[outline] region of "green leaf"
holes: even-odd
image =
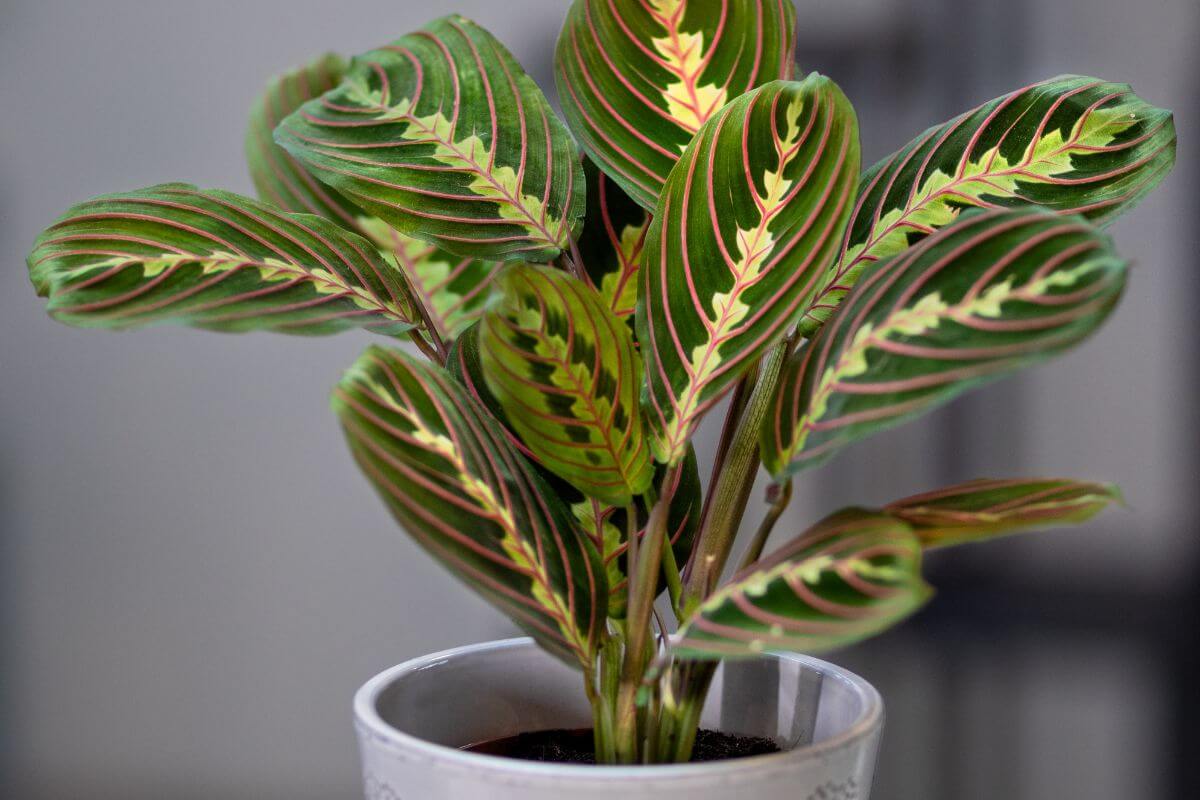
[[[430,323],[441,340],[452,341],[482,316],[494,278],[502,267],[502,263],[457,256],[421,240],[401,234],[378,220],[363,218],[360,223],[368,236],[381,250],[386,260],[404,273],[415,299],[423,304]]]
[[[589,496],[612,505],[625,505],[649,487],[653,472],[638,402],[641,368],[628,328],[612,313],[594,290],[564,272],[544,267],[514,264],[501,272],[496,285],[496,300],[482,319],[479,340],[482,368],[488,386],[504,409],[511,425],[541,464]]]
[[[356,327],[396,335],[414,327],[403,280],[381,258],[371,243],[317,216],[283,213],[265,204],[224,191],[202,190],[186,184],[166,184],[132,192],[102,196],[73,207],[39,237],[28,259],[31,278],[40,295],[49,297],[48,311],[62,322],[85,327],[127,328],[158,322],[176,322],[224,332],[264,329],[301,334],[323,334]]]
[[[356,460],[398,520],[422,547],[501,609],[545,647],[570,663],[591,666],[603,630],[607,588],[597,551],[574,523],[570,514],[506,440],[498,426],[444,371],[398,351],[373,346],[354,364],[336,389],[332,401]]]
[[[489,282],[499,264],[453,255],[426,242],[402,234],[364,212],[331,187],[323,184],[299,161],[273,141],[272,134],[278,123],[305,103],[341,84],[347,66],[341,57],[328,53],[307,65],[271,80],[252,110],[246,136],[246,154],[251,176],[259,197],[283,210],[318,214],[374,241],[388,263],[402,271],[413,294],[425,307],[429,321],[441,339],[451,340],[481,314]]]
[[[632,327],[636,308],[640,266],[642,261],[646,236],[650,223],[650,215],[627,195],[614,181],[598,170],[590,160],[585,160],[588,195],[586,222],[578,242],[588,279],[616,316],[624,320]]]
[[[921,545],[907,525],[886,515],[849,508],[826,519],[790,543],[734,577],[705,600],[681,628],[673,651],[684,658],[713,658],[751,656],[767,651],[792,651],[816,653],[847,645],[876,634],[913,613],[933,595],[921,576]]]
[[[764,463],[778,481],[824,460],[851,442],[919,415],[965,391],[1042,360],[1079,342],[1099,326],[1120,298],[1127,266],[1114,252],[1109,239],[1079,217],[1063,217],[1043,208],[974,211],[876,268],[847,299],[818,335],[786,363],[775,405],[763,422],[761,445]]]
[[[551,260],[564,249],[584,210],[585,186],[577,151],[567,130],[552,113],[543,95],[516,61],[492,35],[462,16],[449,16],[384,47],[356,57],[340,85],[291,114],[276,131],[276,140],[323,180],[355,204],[402,233],[426,240],[454,253],[489,260]]]
[[[874,263],[905,250],[915,241],[954,220],[963,209],[974,207],[990,208],[1035,203],[1065,214],[1080,214],[1098,224],[1105,224],[1131,208],[1164,178],[1175,162],[1176,137],[1171,112],[1148,105],[1127,86],[1079,76],[1066,76],[1046,81],[995,99],[925,133],[873,167],[862,179],[858,200],[839,263],[800,326],[801,334],[811,336],[859,279]]]
[[[815,73],[802,82],[774,82],[735,99],[705,124],[671,174],[648,235],[636,329],[648,370],[647,408],[654,434],[654,453],[661,462],[676,463],[703,413],[796,321],[834,258],[850,208],[859,162],[858,124],[850,103],[834,83]]]
[[[346,63],[342,57],[329,52],[304,66],[272,78],[252,108],[245,137],[245,153],[250,174],[258,197],[282,210],[315,214],[331,220],[354,232],[366,234],[359,223],[364,213],[331,188],[321,183],[299,162],[274,142],[273,131],[282,120],[306,102],[334,88],[341,82],[346,70]]]
[[[561,101],[569,125],[590,157],[646,210],[654,210],[670,171],[695,133],[727,103],[747,91],[774,80],[792,77],[795,13],[791,0],[574,0],[556,49],[556,73]]]
[[[624,618],[627,599],[625,554],[627,547],[625,507],[610,505],[590,498],[542,465],[535,454],[522,442],[497,399],[486,385],[479,350],[478,337],[480,325],[476,324],[462,333],[451,349],[446,368],[474,400],[488,410],[504,428],[510,442],[530,461],[558,499],[570,507],[581,528],[599,551],[608,577],[609,593],[609,617]],[[682,565],[689,557],[699,525],[703,492],[694,450],[690,448],[681,465],[679,482],[668,513],[668,528],[677,564]],[[650,511],[642,495],[632,500],[638,515],[638,536],[644,538]],[[654,485],[661,485],[668,468],[660,464],[655,472]],[[665,590],[665,582],[660,581],[658,592]]]
[[[990,539],[1003,535],[1085,522],[1113,504],[1122,502],[1120,491],[1112,484],[1091,483],[1066,479],[981,479],[898,500],[886,506],[883,512],[904,521],[913,528],[925,548],[935,548]]]

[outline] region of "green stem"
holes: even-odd
[[[416,329],[408,331],[408,337],[423,355],[435,364],[444,365],[446,360],[444,356],[427,342]]]
[[[673,549],[668,540],[664,549],[662,561],[664,574],[672,609],[678,622],[682,622],[683,618],[680,604],[682,595],[682,580]]]
[[[651,660],[654,644],[652,633],[651,616],[668,533],[667,518],[671,501],[678,483],[680,469],[676,466],[669,470],[664,478],[662,490],[653,505],[641,547],[637,546],[636,535],[630,538],[628,553],[629,595],[626,617],[627,628],[625,652],[617,703],[615,726],[618,759],[623,763],[637,763],[642,749],[642,733],[637,706],[637,697],[647,665]]]
[[[758,372],[758,364],[755,364],[737,383],[730,399],[713,463],[708,486],[715,487],[724,468],[731,444],[746,406],[750,389],[754,385]],[[711,490],[704,499],[700,520],[702,526],[711,509],[713,494]]]
[[[683,612],[688,616],[714,588],[728,560],[760,463],[758,447],[760,426],[775,396],[780,375],[790,349],[790,340],[785,339],[766,353],[760,366],[758,378],[731,440],[726,461],[716,483],[710,490],[712,494],[711,508],[704,520],[684,579]]]
[[[688,663],[688,669],[682,677],[679,693],[680,697],[678,723],[679,734],[675,743],[675,750],[669,755],[672,761],[686,762],[690,759],[699,728],[701,716],[717,666],[716,661],[696,661]]]
[[[597,763],[604,764],[616,763],[616,749],[614,725],[615,704],[619,679],[619,669],[622,650],[623,635],[618,630],[610,633],[601,648],[599,655],[600,676],[597,690],[588,693],[592,704],[594,741]]]
[[[759,528],[746,551],[739,567],[739,571],[747,568],[759,560],[776,523],[789,505],[792,495],[792,482],[790,478],[784,485],[772,484],[768,490],[768,500],[771,504]]]

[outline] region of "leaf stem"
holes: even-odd
[[[410,337],[422,352],[432,361],[442,366],[446,364],[448,357],[449,349],[433,321],[431,315],[422,298],[414,289],[412,279],[404,269],[397,270],[405,282],[410,303],[420,318],[424,332],[428,335],[432,348],[420,336],[416,330],[410,331]]]
[[[714,588],[728,560],[760,464],[758,443],[760,427],[775,394],[782,369],[790,349],[790,340],[786,339],[769,350],[762,360],[757,378],[730,444],[726,461],[711,490],[711,510],[703,520],[692,557],[684,576],[683,613],[689,615]]]
[[[568,235],[569,255],[566,251],[562,255],[562,259],[564,268],[575,277],[586,284],[595,288],[585,269],[581,253],[579,249],[577,241],[574,235]]]
[[[643,748],[637,701],[638,694],[647,665],[651,660],[654,644],[651,620],[663,555],[667,546],[668,530],[667,519],[670,505],[681,475],[681,468],[677,465],[666,472],[659,495],[653,504],[642,545],[638,548],[635,534],[630,540],[628,567],[629,577],[629,596],[626,617],[626,643],[620,685],[618,692],[615,724],[617,759],[623,763],[636,763]]]
[[[758,365],[756,364],[737,383],[728,406],[712,468],[708,485],[710,491],[704,499],[700,519],[701,528],[710,513],[714,495],[713,491],[723,470],[733,438],[737,430],[751,389],[757,376]]]
[[[416,329],[408,331],[409,338],[423,354],[432,362],[444,365],[446,359],[440,355],[420,334]]]
[[[669,540],[664,548],[662,562],[664,575],[672,608],[678,622],[682,622],[682,611],[680,605],[682,594],[682,583],[681,574],[677,564],[673,548]]]
[[[782,485],[772,484],[768,489],[767,499],[771,504],[754,537],[751,541],[740,563],[739,570],[746,569],[758,561],[771,534],[778,520],[788,506],[791,500],[793,483],[791,479]]]

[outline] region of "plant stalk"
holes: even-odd
[[[617,759],[622,763],[638,763],[642,750],[643,731],[638,719],[637,697],[646,668],[652,657],[654,642],[651,620],[663,555],[669,534],[667,521],[670,505],[678,483],[680,468],[675,466],[666,473],[661,491],[651,510],[646,533],[639,547],[634,536],[630,541],[628,566],[629,576],[629,597],[626,615],[625,653],[617,699],[615,726]]]
[[[705,518],[684,578],[683,609],[685,616],[690,614],[714,588],[727,562],[759,468],[759,430],[777,389],[780,375],[790,349],[790,339],[786,339],[769,350],[762,360],[757,382],[751,392],[730,444],[726,462],[713,488],[711,509]]]
[[[758,364],[755,364],[750,370],[737,384],[732,394],[723,425],[717,449],[714,456],[713,464],[708,485],[710,490],[704,499],[701,512],[700,524],[702,527],[710,512],[714,494],[711,490],[715,487],[724,468],[731,444],[745,409],[750,390],[754,385],[758,372]]]
[[[739,571],[749,567],[759,560],[767,542],[778,520],[791,502],[793,482],[789,479],[784,485],[772,484],[768,489],[768,499],[770,505],[766,514],[755,535],[745,553],[739,567]]]

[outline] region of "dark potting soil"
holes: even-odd
[[[595,764],[592,730],[588,729],[559,730],[531,732],[485,742],[463,748],[469,752],[533,761],[573,764]],[[768,738],[739,736],[708,730],[699,730],[693,750],[691,763],[716,761],[780,752],[780,747]]]

